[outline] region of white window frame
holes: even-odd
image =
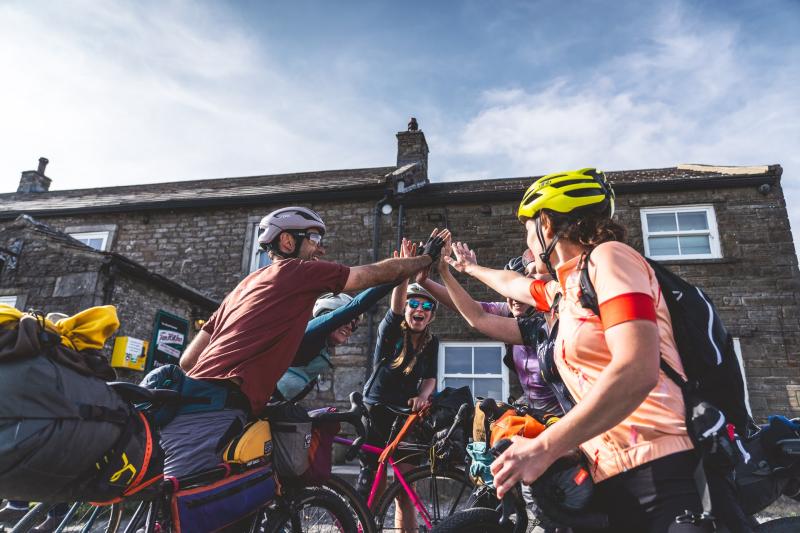
[[[502,382],[502,398],[496,398],[497,401],[504,401],[508,398],[510,389],[509,376],[509,370],[503,362],[506,352],[506,346],[504,343],[479,341],[472,342],[460,341],[441,341],[439,344],[438,363],[437,378],[437,388],[441,390],[445,379],[449,377],[466,379],[483,378],[495,379],[501,376]],[[445,347],[468,347],[473,348],[473,358],[474,356],[474,348],[479,347],[499,347],[501,351],[500,358],[501,374],[451,374],[445,373]]]
[[[717,259],[722,257],[719,235],[715,211],[713,205],[686,205],[679,206],[644,208],[639,209],[642,228],[645,256],[658,260],[684,260],[707,259]],[[685,254],[650,256],[649,237],[662,236],[691,236],[694,235],[709,235],[710,253],[706,254]],[[660,214],[688,212],[705,210],[708,224],[708,230],[695,230],[655,232],[649,232],[647,214]]]
[[[95,239],[102,239],[102,246],[97,250],[102,251],[108,251],[109,237],[109,231],[95,231],[91,232],[79,232],[69,233],[70,237],[71,237],[77,240],[86,239],[86,240]]]
[[[242,267],[246,276],[258,269],[257,259],[260,248],[258,241],[259,233],[259,224],[262,217],[248,217],[247,226],[245,234],[245,242]]]
[[[16,308],[18,297],[15,295],[2,295],[4,296],[0,296],[0,304],[3,304],[11,306]]]
[[[71,226],[66,227],[63,232],[74,238],[103,238],[103,246],[100,251],[110,251],[116,236],[117,228],[117,224],[102,224],[98,225],[93,225]],[[99,234],[105,234],[104,237]]]

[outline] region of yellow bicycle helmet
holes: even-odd
[[[535,218],[544,209],[565,214],[602,213],[607,212],[609,217],[613,215],[615,195],[603,172],[599,171],[594,168],[586,168],[578,170],[550,174],[538,179],[526,191],[518,209],[518,217],[523,224],[527,219]]]

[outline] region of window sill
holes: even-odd
[[[731,264],[738,263],[740,259],[734,258],[724,258],[715,258],[693,259],[689,258],[681,259],[666,259],[662,260],[655,258],[651,258],[659,263],[667,266],[670,265],[693,265],[716,264]]]

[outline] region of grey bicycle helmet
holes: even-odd
[[[282,232],[289,231],[300,231],[310,229],[318,229],[322,235],[326,230],[326,226],[320,215],[314,211],[305,207],[291,206],[274,211],[263,218],[258,226],[263,231],[259,237],[259,244],[263,245],[267,245],[273,242]]]
[[[316,301],[313,308],[313,316],[317,317],[324,313],[332,311],[344,306],[351,302],[353,298],[347,294],[341,293],[336,294],[332,293],[326,293],[319,297]]]
[[[433,295],[418,283],[411,283],[407,288],[406,294],[407,298],[416,296],[425,298],[432,302],[434,306],[434,312],[438,304],[437,300],[433,296]]]

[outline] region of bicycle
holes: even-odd
[[[86,512],[80,515],[89,517],[81,524],[81,531],[102,531],[106,533],[116,533],[123,526],[125,533],[132,533],[141,530],[146,533],[171,531],[172,512],[169,506],[170,498],[177,490],[205,486],[235,474],[264,468],[262,477],[275,477],[270,466],[262,462],[249,466],[223,464],[213,469],[177,479],[162,477],[162,483],[137,506],[130,517],[124,517],[124,506],[133,499],[125,499],[106,505],[73,504],[69,512],[55,531],[64,531],[75,518],[78,510],[86,506]],[[287,483],[282,486],[282,493],[263,503],[253,514],[238,521],[234,526],[239,530],[254,533],[284,531],[333,531],[356,532],[357,527],[349,506],[328,491],[317,487],[306,487],[301,484]],[[362,406],[360,394],[352,393],[350,399],[351,407],[348,411],[319,413],[312,419],[318,423],[329,422],[343,422],[352,424],[360,436],[352,444],[351,454],[355,455],[366,433],[361,422]],[[129,401],[136,403],[162,404],[175,398],[175,391],[152,390],[126,383],[115,387]],[[10,533],[22,533],[34,527],[54,504],[40,503],[33,507],[12,529]]]
[[[428,530],[444,518],[451,515],[466,505],[465,495],[471,492],[472,484],[465,471],[446,462],[442,463],[436,462],[432,446],[401,442],[405,433],[417,419],[418,415],[406,409],[384,406],[398,416],[391,433],[395,436],[391,443],[383,448],[367,444],[360,446],[363,452],[384,457],[385,461],[379,461],[378,469],[373,480],[367,505],[374,515],[375,522],[379,530],[394,530],[394,507],[397,498],[402,495],[407,496],[415,508],[420,529]],[[405,454],[430,456],[435,459],[427,465],[423,465],[404,473],[398,467],[398,462],[394,458],[393,450],[400,450]],[[471,406],[465,403],[460,409],[442,441],[447,441],[455,429],[461,424]],[[378,492],[383,476],[388,470],[387,466],[393,470],[395,480],[378,498]],[[353,441],[338,435],[333,442],[350,446]],[[410,417],[402,429],[396,430],[399,421],[403,416]],[[421,494],[427,497],[422,499]]]

